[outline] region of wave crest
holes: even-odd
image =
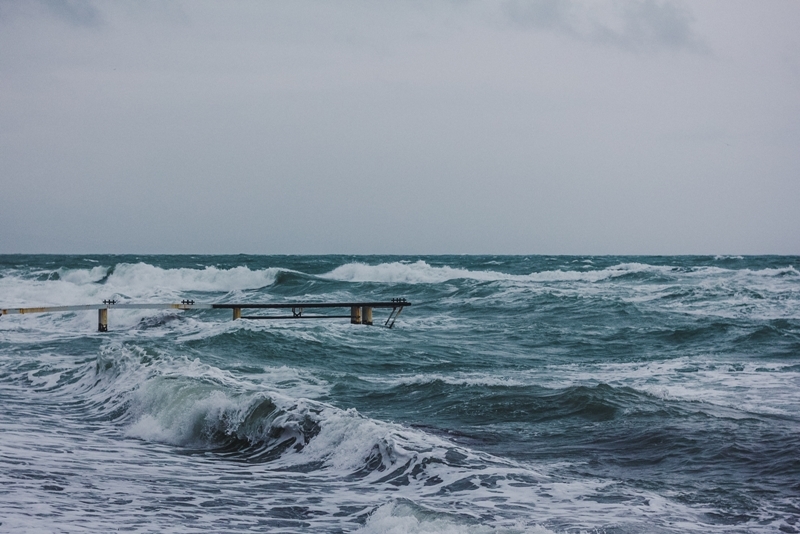
[[[274,284],[281,269],[271,268],[254,271],[245,266],[234,267],[229,269],[221,269],[211,266],[200,269],[180,268],[166,269],[143,263],[135,264],[119,264],[108,278],[106,285],[125,293],[146,293],[159,288],[163,288],[175,291],[226,292],[230,291],[262,288]]]
[[[546,282],[563,281],[596,282],[605,279],[639,273],[673,271],[672,267],[653,266],[639,263],[626,263],[598,270],[584,270],[580,271],[564,270],[542,271],[524,275],[517,275],[494,271],[471,270],[446,266],[432,266],[422,260],[411,263],[396,262],[373,265],[358,262],[345,264],[321,276],[326,279],[349,282],[400,283],[411,284],[431,284],[442,283],[454,280],[471,280],[489,282],[498,281],[525,282]]]

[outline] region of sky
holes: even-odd
[[[0,253],[413,254],[800,254],[800,0],[582,0],[206,1],[0,0]]]

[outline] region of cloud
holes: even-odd
[[[631,2],[568,0],[505,0],[504,11],[509,20],[520,27],[561,32],[578,39],[613,46],[633,52],[651,52],[663,49],[702,51],[707,47],[692,29],[693,17],[679,2],[663,0],[640,0]]]
[[[508,0],[505,4],[506,13],[511,21],[523,27],[528,27],[538,29],[559,29],[573,34],[574,17],[572,13],[575,6],[570,0],[530,0],[526,1],[518,0]]]
[[[0,252],[423,252],[612,253],[798,252],[798,174],[798,80],[789,67],[799,65],[795,5],[663,0],[512,0],[374,3],[362,0],[249,2],[138,0],[134,2],[0,1],[2,74],[0,81]],[[697,53],[701,36],[714,54]]]
[[[0,20],[7,20],[21,16],[37,17],[44,14],[70,25],[80,27],[92,27],[102,25],[103,19],[99,9],[90,0],[26,0],[19,1],[9,0],[0,0]]]

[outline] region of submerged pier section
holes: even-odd
[[[148,304],[122,303],[112,300],[104,300],[102,304],[20,308],[8,308],[0,309],[0,315],[61,312],[70,312],[86,310],[98,310],[98,332],[108,332],[108,310],[113,309],[163,309],[196,310],[226,309],[231,310],[233,320],[247,319],[252,320],[295,319],[330,319],[349,318],[352,324],[373,325],[373,309],[391,309],[390,313],[383,326],[391,329],[403,308],[412,304],[402,297],[386,302],[337,302],[333,303],[317,302],[277,303],[231,303],[219,304],[197,303],[193,300],[183,300],[179,303]],[[260,315],[242,315],[242,310],[290,310],[292,315],[271,313]],[[325,313],[305,314],[305,310],[319,310],[332,308],[349,310],[349,314],[335,314]]]

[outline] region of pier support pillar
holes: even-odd
[[[366,307],[362,307],[362,324],[371,325],[373,324],[373,308],[365,306]]]
[[[108,328],[108,308],[102,308],[98,310],[98,332],[107,332]]]
[[[361,306],[351,306],[351,324],[362,324],[361,310]]]
[[[237,320],[241,318],[241,308],[233,308],[233,320]]]

